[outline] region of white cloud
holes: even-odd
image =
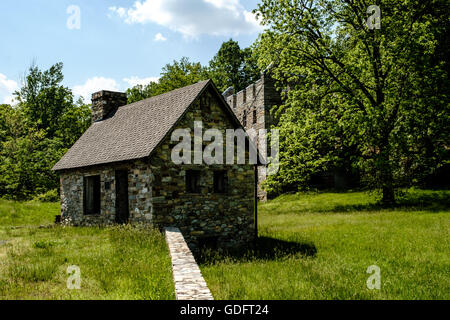
[[[86,102],[90,102],[93,93],[103,90],[118,91],[120,88],[118,83],[114,79],[101,77],[96,77],[89,79],[82,85],[78,85],[73,87],[73,93],[84,98]]]
[[[159,77],[153,77],[141,78],[135,76],[128,78],[124,78],[123,81],[127,83],[130,87],[133,87],[137,85],[147,85],[151,82],[157,82],[159,81]]]
[[[258,22],[255,16],[241,5],[240,0],[141,0],[134,3],[133,7],[128,8],[118,7],[109,7],[110,13],[115,13],[128,24],[138,24],[155,23],[181,33],[187,38],[195,38],[203,34],[214,35],[228,35],[251,34],[256,33],[262,30],[262,26]]]
[[[154,41],[165,41],[168,39],[164,37],[161,33],[157,33],[155,36]]]
[[[12,94],[13,94],[13,92],[19,89],[18,83],[16,81],[9,79],[3,74],[0,73],[0,103],[11,104],[13,103],[14,98]]]

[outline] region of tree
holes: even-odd
[[[127,90],[128,102],[131,103],[135,102],[171,91],[180,88],[197,83],[198,82],[209,78],[206,68],[199,63],[190,62],[188,58],[184,57],[179,61],[175,61],[171,64],[167,64],[162,68],[161,77],[158,82],[151,82],[145,86],[139,85]]]
[[[60,138],[64,147],[68,149],[77,141],[90,126],[92,122],[92,112],[90,106],[85,104],[82,98],[81,98],[72,106],[60,117],[58,129],[55,135]]]
[[[179,61],[175,61],[171,64],[167,64],[162,70],[161,77],[159,80],[159,84],[156,90],[155,89],[155,94],[162,94],[180,88],[190,85],[194,84],[200,81],[207,80],[209,77],[206,68],[201,65],[200,63],[190,62],[189,58],[184,57]]]
[[[292,113],[303,118],[302,123],[307,123],[316,128],[302,146],[317,164],[337,160],[339,151],[348,147],[356,147],[360,154],[353,160],[364,173],[364,177],[369,186],[382,190],[382,203],[389,204],[395,202],[395,188],[412,182],[414,168],[421,166],[436,166],[446,161],[445,144],[449,136],[448,73],[442,60],[435,62],[439,41],[438,37],[449,24],[445,13],[446,1],[392,0],[377,1],[381,11],[381,29],[369,29],[366,22],[368,17],[367,10],[372,3],[368,1],[338,0],[263,0],[256,11],[269,30],[262,35],[258,43],[259,65],[266,65],[274,60],[273,75],[282,87],[289,87],[284,108],[277,111],[281,118],[282,128],[299,131],[298,121],[293,121]],[[314,125],[334,116],[334,130]],[[326,143],[325,152],[311,143],[314,139]],[[290,146],[285,144],[282,148],[285,153],[284,161],[289,162]],[[439,82],[448,89],[433,91],[433,86]],[[434,160],[426,165],[421,156],[427,152],[432,153],[425,158]],[[280,175],[268,182],[283,184]],[[279,172],[287,171],[292,175],[293,171],[286,167]],[[427,151],[426,144],[435,146]]]
[[[36,66],[32,66],[26,76],[24,86],[15,94],[19,99],[19,104],[14,107],[7,105],[0,105],[0,195],[15,199],[29,199],[36,195],[57,189],[59,182],[56,174],[50,170],[53,166],[84,132],[91,124],[91,108],[80,100],[76,103],[73,103],[72,91],[59,84],[63,81],[62,64],[58,63],[46,71],[40,71]]]
[[[128,103],[132,103],[140,101],[146,99],[155,95],[156,90],[158,86],[158,83],[152,81],[147,85],[143,85],[139,84],[131,88],[127,89],[126,94],[127,92]]]
[[[49,137],[53,137],[55,133],[59,128],[59,121],[63,114],[69,110],[73,105],[73,96],[70,90],[60,84],[64,78],[62,71],[63,63],[57,63],[45,71],[40,71],[38,67],[34,65],[30,67],[24,81],[22,88],[15,93],[20,106],[24,113],[28,122],[28,125],[32,126],[37,130],[45,129]]]
[[[237,42],[231,39],[227,42],[224,42],[218,52],[210,62],[209,67],[209,71],[212,78],[219,89],[223,91],[232,86],[238,92],[257,80],[261,76],[251,48],[247,48],[242,50]]]

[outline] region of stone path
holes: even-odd
[[[166,228],[165,231],[167,244],[168,244],[172,261],[173,276],[175,284],[175,291],[177,300],[214,300],[212,295],[190,250],[187,245],[181,232],[178,228]]]

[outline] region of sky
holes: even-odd
[[[59,61],[64,63],[64,85],[72,89],[74,95],[84,97],[86,102],[90,102],[91,93],[102,90],[110,90],[123,91],[137,84],[144,84],[159,77],[163,66],[185,56],[196,62],[206,65],[216,53],[223,42],[233,38],[243,48],[252,44],[262,30],[251,11],[257,7],[258,0],[98,0],[1,0],[0,8],[0,103],[14,103],[12,93],[20,87],[27,69],[34,63],[43,71]]]

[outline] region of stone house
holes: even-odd
[[[190,128],[193,137],[194,122],[203,121],[204,130],[211,128],[218,129],[225,134],[225,130],[242,128],[239,121],[212,81],[208,80],[158,96],[127,105],[126,95],[122,93],[103,91],[93,94],[92,101],[93,124],[52,169],[60,174],[61,196],[61,216],[77,226],[110,225],[117,223],[149,224],[157,228],[170,227],[179,227],[187,240],[194,248],[204,242],[212,246],[232,247],[246,244],[255,237],[256,193],[256,166],[251,164],[226,164],[202,165],[186,164],[176,165],[171,159],[172,148],[178,143],[171,140],[173,130]],[[248,142],[245,151],[247,157],[252,143]]]

